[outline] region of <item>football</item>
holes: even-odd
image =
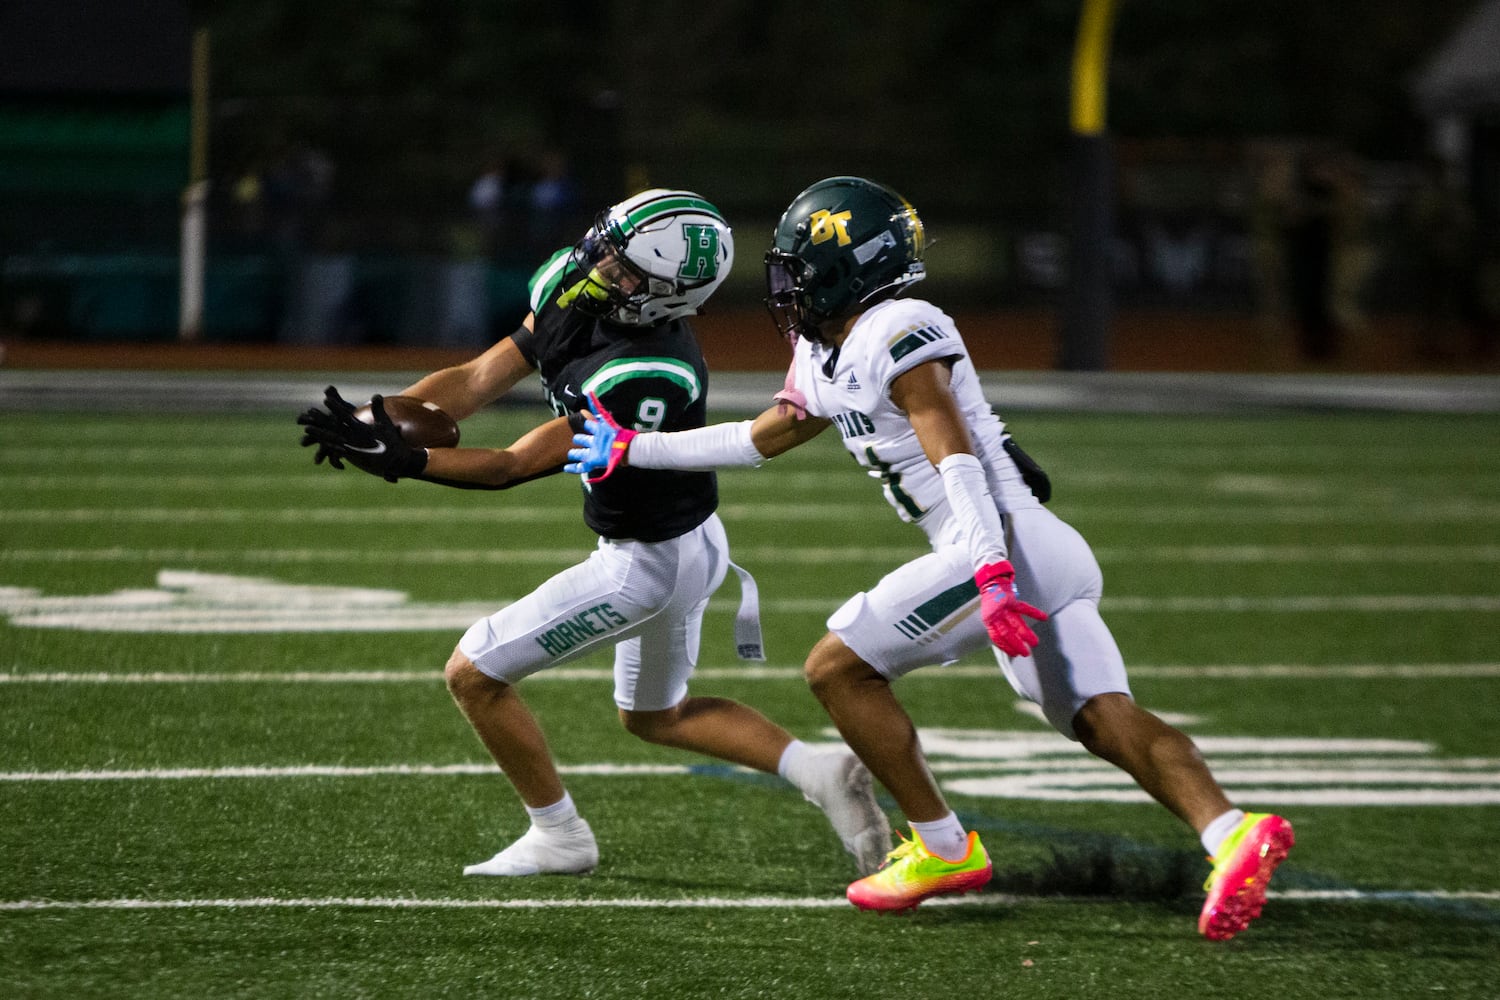
[[[460,430],[456,421],[435,404],[408,396],[383,396],[383,404],[386,413],[399,430],[403,439],[414,447],[455,447],[460,439]],[[368,425],[374,422],[371,406],[367,404],[356,409],[355,416]]]

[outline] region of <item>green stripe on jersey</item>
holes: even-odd
[[[572,248],[565,248],[558,251],[534,273],[529,283],[530,307],[533,314],[540,313],[542,306],[549,300],[560,281],[571,257]]]
[[[696,372],[691,365],[674,358],[662,357],[621,359],[606,363],[583,383],[582,390],[586,396],[590,394],[602,395],[615,385],[625,380],[640,377],[653,377],[664,378],[681,386],[688,394],[690,403],[696,401],[701,394],[702,388]]]
[[[944,591],[920,605],[903,618],[890,624],[909,639],[919,639],[925,634],[938,626],[942,621],[972,602],[978,597],[978,588],[973,580],[967,580]]]
[[[924,345],[943,338],[947,335],[939,328],[934,326],[926,326],[910,332],[901,338],[890,347],[890,354],[893,360],[898,361]]]
[[[979,593],[976,584],[971,578],[939,594],[916,608],[913,613],[925,626],[932,627],[978,597]]]

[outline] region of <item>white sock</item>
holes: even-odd
[[[957,861],[963,859],[967,852],[967,834],[955,814],[951,812],[941,820],[921,823],[914,822],[910,824],[913,831],[918,834],[929,852],[949,861]]]
[[[1244,818],[1246,813],[1239,809],[1231,809],[1213,820],[1206,826],[1200,835],[1201,842],[1210,857],[1215,857],[1223,841]]]
[[[798,784],[793,776],[801,763],[811,751],[807,744],[800,740],[793,739],[783,752],[779,760],[777,771],[780,776],[794,785]]]
[[[580,817],[575,805],[569,793],[565,791],[563,797],[558,802],[539,808],[525,807],[534,825],[540,828],[556,829],[568,826]]]

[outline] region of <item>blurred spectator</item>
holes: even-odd
[[[502,159],[496,158],[489,163],[484,171],[472,184],[469,194],[469,206],[476,216],[482,220],[493,220],[511,195],[508,164]]]
[[[270,237],[273,261],[282,291],[278,305],[273,309],[278,339],[294,343],[322,339],[323,317],[333,309],[324,302],[341,300],[342,288],[329,289],[327,279],[313,265],[310,253],[320,239],[335,172],[335,165],[327,154],[305,142],[285,146],[273,157],[259,180]]]
[[[1145,224],[1143,233],[1152,275],[1174,301],[1188,300],[1199,288],[1207,275],[1211,251],[1209,233],[1206,225],[1185,211],[1163,213],[1160,219]]]
[[[468,193],[468,203],[472,216],[479,227],[485,255],[493,258],[499,252],[503,250],[516,231],[516,216],[519,199],[524,195],[524,178],[513,162],[497,155],[491,159],[484,170],[474,181]]]
[[[1294,202],[1286,231],[1288,289],[1300,356],[1306,361],[1325,362],[1336,360],[1340,351],[1340,330],[1332,306],[1332,281],[1335,203],[1335,184],[1331,158],[1325,153],[1316,153],[1303,158],[1296,181]]]
[[[1422,162],[1406,215],[1411,236],[1420,314],[1418,356],[1428,361],[1451,361],[1459,357],[1466,330],[1477,345],[1478,330],[1474,313],[1477,246],[1477,224],[1474,210],[1458,184],[1450,178],[1445,163],[1433,155]]]
[[[1365,283],[1376,258],[1369,231],[1369,214],[1364,171],[1358,160],[1351,155],[1342,155],[1329,160],[1328,175],[1332,188],[1330,305],[1333,321],[1340,330],[1352,333],[1363,332],[1367,326],[1364,299]]]
[[[262,168],[259,163],[252,163],[232,181],[229,191],[230,204],[232,209],[231,222],[233,232],[249,246],[256,246],[265,233],[266,225]]]
[[[281,150],[261,177],[266,209],[275,240],[284,249],[301,251],[318,237],[332,187],[336,166],[327,154],[307,143],[298,143]]]
[[[572,173],[568,157],[563,151],[554,148],[549,150],[541,157],[538,176],[530,191],[531,227],[531,244],[535,247],[548,247],[569,243],[576,238],[575,229],[579,228],[577,216],[581,202],[579,185]]]
[[[1271,148],[1260,153],[1254,161],[1247,224],[1252,250],[1255,303],[1261,331],[1260,353],[1262,362],[1272,361],[1278,353],[1286,325],[1288,310],[1288,263],[1287,242],[1289,221],[1292,215],[1296,172],[1294,157],[1285,149]]]

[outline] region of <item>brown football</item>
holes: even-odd
[[[435,404],[408,396],[383,396],[383,405],[386,413],[399,430],[405,442],[417,447],[452,447],[458,444],[460,437],[459,425],[450,416]],[[370,404],[366,404],[356,409],[356,417],[366,423],[374,423]]]

